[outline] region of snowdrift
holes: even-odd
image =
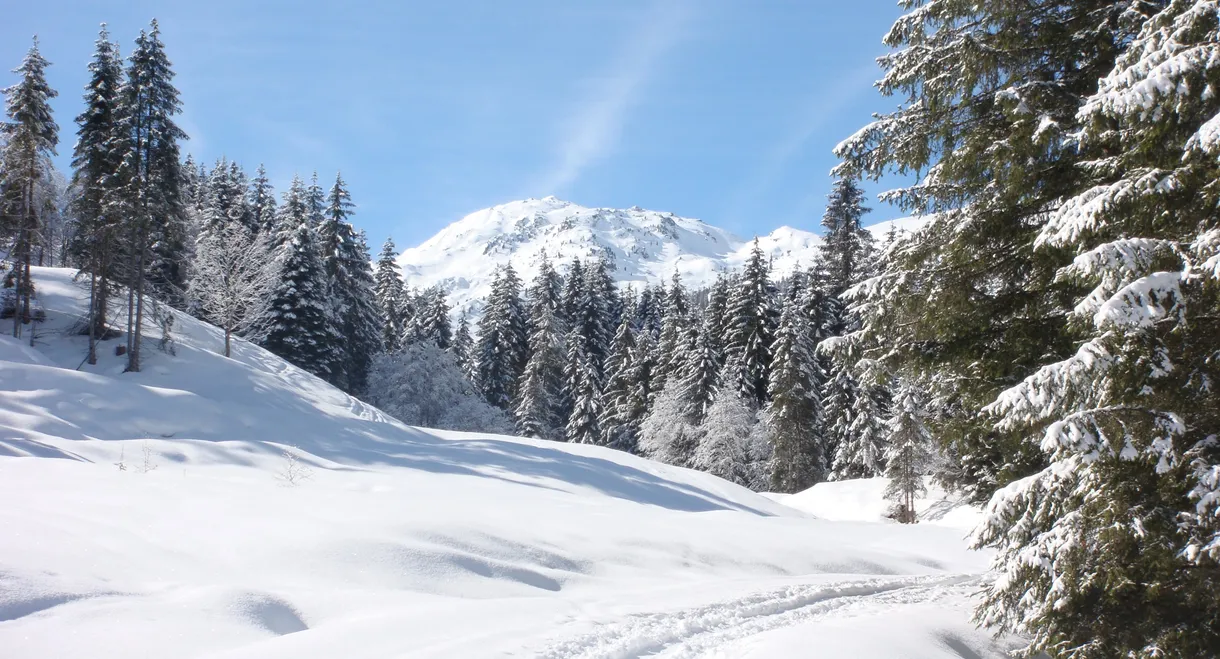
[[[223,358],[221,331],[183,315],[175,315],[171,355],[154,347],[160,331],[151,329],[143,373],[126,373],[113,349],[123,338],[101,344],[97,366],[82,365],[86,341],[71,330],[83,313],[85,294],[69,270],[39,268],[33,276],[49,320],[36,328],[34,345],[0,338],[0,494],[8,504],[0,509],[0,651],[4,657],[94,656],[255,657],[454,657],[807,656],[809,647],[825,647],[821,656],[891,657],[895,647],[917,657],[999,657],[1006,646],[968,624],[968,599],[987,558],[966,550],[955,528],[825,520],[709,476],[594,447],[410,428],[254,346],[237,341],[232,359]]]

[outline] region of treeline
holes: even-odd
[[[35,42],[17,71],[21,82],[5,90],[7,115],[0,184],[3,195],[3,237],[8,245],[3,310],[12,316],[15,337],[34,319],[31,265],[75,265],[88,280],[91,300],[82,332],[89,336],[88,361],[96,364],[98,342],[124,335],[127,371],[140,371],[144,328],[150,319],[160,326],[162,345],[171,338],[173,316],[162,304],[204,318],[224,330],[224,355],[230,355],[232,335],[242,336],[349,391],[364,392],[373,358],[382,348],[382,330],[366,240],[349,221],[354,206],[341,175],[326,191],[314,176],[308,185],[296,176],[279,204],[263,167],[250,179],[238,164],[221,159],[210,169],[181,158],[179,143],[188,138],[173,120],[182,109],[156,20],[148,32],[141,32],[125,64],[103,24],[92,61],[73,154],[71,185],[58,187],[50,159],[58,144],[58,129],[48,103],[56,94],[44,76],[48,65]],[[125,325],[122,332],[114,327],[116,317]]]
[[[957,481],[989,510],[973,542],[996,550],[996,579],[986,587],[978,621],[1030,639],[1024,655],[1080,659],[1220,656],[1220,329],[1220,4],[1212,0],[1049,0],[1037,2],[910,2],[887,36],[879,90],[902,101],[898,111],[884,115],[838,146],[839,175],[879,177],[888,172],[919,173],[918,182],[888,195],[910,211],[930,217],[927,227],[890,249],[883,270],[856,291],[853,308],[862,325],[848,340],[856,354],[881,361],[931,394],[937,413],[927,426],[957,469]]]
[[[837,182],[823,221],[827,234],[816,263],[808,270],[777,278],[757,244],[742,272],[724,273],[709,290],[688,291],[676,273],[669,284],[622,290],[614,282],[612,257],[573,261],[559,268],[544,255],[533,280],[526,285],[510,263],[497,271],[473,340],[464,315],[454,332],[443,290],[408,291],[402,286],[391,242],[384,247],[375,274],[388,354],[369,393],[378,404],[418,423],[438,422],[437,415],[422,416],[418,406],[432,395],[406,383],[403,372],[432,373],[436,379],[457,381],[462,376],[498,414],[483,414],[456,427],[473,430],[512,429],[525,436],[606,446],[705,471],[756,489],[795,492],[827,479],[866,477],[906,469],[911,475],[894,498],[910,502],[932,464],[932,447],[921,429],[924,412],[913,390],[901,387],[875,360],[856,363],[834,353],[832,339],[857,325],[840,296],[871,273],[879,256],[871,234],[861,226],[863,194],[850,179]],[[454,406],[462,400],[448,389],[436,393]],[[443,411],[447,404],[423,403]],[[902,403],[891,404],[897,389]]]

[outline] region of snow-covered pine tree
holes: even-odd
[[[250,223],[259,231],[270,235],[275,229],[277,214],[277,205],[272,185],[263,164],[260,164],[254,177],[250,182],[246,197]]]
[[[1049,466],[996,492],[975,538],[977,545],[995,547],[998,578],[987,589],[978,619],[1001,630],[1018,631],[1031,641],[1025,652],[1085,659],[1217,656],[1220,651],[1220,603],[1215,597],[1220,581],[1220,401],[1216,388],[1220,342],[1220,189],[1220,96],[1220,5],[1210,0],[1175,0],[1162,4],[1078,112],[1078,144],[1087,180],[1050,215],[1033,245],[1041,255],[1061,255],[1059,278],[1084,285],[1070,319],[1083,341],[1073,355],[1045,363],[987,408],[999,431],[1016,433],[1043,453]]]
[[[380,353],[375,357],[368,388],[370,401],[404,423],[434,428],[473,432],[510,433],[513,425],[502,410],[487,404],[477,392],[456,363],[452,353],[442,350],[429,340],[412,344],[391,352]]]
[[[632,379],[635,374],[634,354],[636,350],[636,338],[632,326],[633,314],[624,314],[615,333],[605,365],[605,385],[603,393],[603,416],[600,423],[607,446],[633,453],[638,439],[638,418],[633,418],[632,397],[635,384]]]
[[[290,239],[300,225],[309,223],[309,212],[306,200],[306,190],[303,180],[295,173],[288,189],[283,194],[283,202],[278,209],[274,229],[271,235],[271,247],[277,250]]]
[[[763,406],[767,400],[767,389],[770,373],[775,329],[778,325],[777,292],[770,280],[770,266],[756,239],[749,258],[730,298],[726,315],[728,322],[725,328],[725,357],[735,357],[743,370],[735,378],[743,398],[754,401],[755,406]]]
[[[721,389],[732,390],[732,385],[721,381],[723,367],[713,347],[713,342],[707,334],[696,330],[697,337],[695,347],[687,353],[680,369],[676,374],[671,374],[667,387],[674,386],[680,391],[684,410],[690,423],[697,426],[701,424]],[[733,366],[741,368],[740,361],[734,361]]]
[[[584,350],[600,379],[615,329],[619,300],[616,288],[608,272],[608,262],[604,259],[599,259],[591,264],[585,264],[579,290],[576,295],[569,328],[578,330],[578,334],[585,343]]]
[[[736,278],[723,274],[718,274],[708,294],[708,302],[706,307],[703,311],[703,331],[708,335],[712,346],[723,364],[726,357],[726,338],[729,321],[728,309],[729,299]]]
[[[914,184],[886,195],[907,210],[931,219],[914,237],[891,248],[888,269],[860,290],[865,334],[906,369],[954,377],[961,401],[952,418],[936,424],[938,437],[974,466],[963,482],[976,500],[985,500],[995,489],[1041,468],[1044,458],[1017,433],[997,433],[981,410],[1000,391],[1018,383],[1049,357],[1066,358],[1077,348],[1067,318],[1076,284],[1056,278],[1057,258],[1033,250],[1034,239],[1051,213],[1078,190],[1087,174],[1071,136],[1082,128],[1076,112],[1112,67],[1118,52],[1134,37],[1144,17],[1165,3],[1133,0],[1049,0],[1033,3],[983,2],[911,2],[884,39],[891,52],[879,60],[884,73],[877,86],[884,95],[901,97],[901,108],[880,117],[838,146],[837,176],[878,178],[891,171],[922,176]]]
[[[864,193],[853,178],[838,178],[832,188],[822,222],[825,231],[819,248],[817,270],[818,282],[829,297],[838,297],[850,287],[863,280],[870,269],[875,248],[871,233],[862,227],[862,216],[870,210],[863,207]]]
[[[178,301],[185,286],[186,226],[181,187],[182,178],[178,142],[188,137],[175,123],[173,117],[182,111],[179,94],[172,82],[174,75],[160,38],[159,26],[154,18],[148,32],[141,31],[129,60],[125,81],[120,94],[120,136],[115,143],[121,158],[117,176],[120,188],[110,211],[124,218],[125,249],[129,256],[125,271],[128,286],[127,371],[140,371],[141,353],[147,282],[153,293],[172,303]]]
[[[231,223],[238,223],[252,232],[258,229],[250,221],[250,215],[246,195],[246,178],[237,165],[222,157],[216,163],[205,185],[206,195],[203,204],[201,239],[205,234],[220,233]]]
[[[684,467],[690,467],[699,440],[700,430],[690,423],[686,411],[681,388],[672,383],[657,393],[651,409],[641,424],[639,444],[639,450],[644,456],[663,463]]]
[[[406,292],[396,259],[398,255],[392,238],[387,238],[378,257],[374,276],[376,301],[381,318],[382,331],[382,343],[386,351],[393,351],[399,347],[399,340],[406,328],[401,325],[401,305]],[[467,328],[467,338],[469,338],[469,328]]]
[[[382,349],[382,321],[377,298],[376,285],[365,238],[362,232],[358,233],[350,222],[354,207],[345,183],[338,173],[328,196],[322,222],[318,226],[319,246],[330,291],[331,314],[342,340],[341,352],[331,373],[331,382],[350,392],[357,393],[364,391],[373,356]],[[438,335],[438,346],[445,350],[449,336],[444,336],[445,344],[441,345]],[[446,308],[445,330],[448,324]]]
[[[304,198],[307,211],[307,215],[311,224],[316,227],[322,223],[326,212],[326,207],[327,201],[325,192],[323,188],[320,184],[318,175],[315,170],[311,176],[309,185],[306,189]]]
[[[231,357],[231,335],[240,333],[263,312],[262,305],[271,286],[275,280],[276,270],[268,261],[267,236],[261,233],[252,233],[241,222],[227,222],[200,236],[189,292],[191,299],[197,301],[204,318],[224,331],[224,357]]]
[[[257,334],[263,347],[292,363],[324,379],[331,380],[337,368],[336,355],[342,355],[342,338],[336,328],[329,297],[330,291],[315,229],[306,218],[293,229],[277,252],[276,273],[264,312],[256,322],[259,327]]]
[[[467,313],[463,310],[460,315],[458,325],[454,333],[450,351],[454,356],[455,360],[464,373],[471,378],[472,366],[472,356],[474,348],[474,344]]]
[[[693,467],[741,485],[749,485],[750,481],[748,450],[748,445],[756,420],[754,401],[743,398],[732,391],[724,391],[710,407],[702,425],[697,445],[691,462]],[[741,371],[742,366],[733,362],[740,358],[735,355],[726,362],[721,377],[728,378]]]
[[[31,322],[31,300],[35,289],[30,273],[32,256],[40,235],[43,209],[36,201],[38,186],[46,171],[45,163],[55,152],[58,141],[58,126],[53,118],[49,100],[58,94],[46,83],[45,70],[49,63],[41,56],[36,38],[19,67],[13,71],[21,77],[20,82],[3,90],[6,100],[6,112],[10,120],[3,128],[7,143],[3,153],[3,206],[0,210],[0,231],[13,239],[7,256],[14,266],[6,278],[5,287],[13,290],[13,337],[20,337],[23,325]]]
[[[900,384],[895,395],[891,414],[886,423],[887,436],[887,448],[885,453],[887,485],[883,496],[895,503],[894,518],[903,523],[914,523],[916,519],[915,498],[927,491],[923,479],[931,470],[933,459],[933,440],[924,423],[925,412],[915,383],[907,381]]]
[[[503,410],[510,410],[515,399],[517,387],[528,358],[528,340],[520,281],[514,269],[509,264],[497,270],[479,327],[474,356],[475,384],[488,403]]]
[[[429,340],[443,350],[448,350],[452,347],[453,335],[450,318],[450,311],[445,290],[439,286],[433,286],[423,291],[415,300],[416,311],[401,341],[403,344]]]
[[[121,219],[107,212],[109,202],[116,193],[117,183],[115,176],[119,164],[115,141],[119,134],[119,89],[122,83],[122,65],[117,45],[111,41],[104,22],[100,30],[93,59],[89,64],[90,77],[84,96],[85,110],[77,116],[78,136],[72,159],[73,174],[72,185],[79,192],[72,203],[71,210],[77,225],[70,252],[82,270],[90,275],[89,320],[86,330],[90,338],[88,361],[96,364],[96,341],[106,336],[110,297],[115,293],[121,256],[118,234]]]
[[[663,286],[645,286],[641,292],[635,308],[635,322],[633,329],[638,333],[647,332],[651,334],[654,341],[660,337],[664,312],[663,309],[665,296]]]
[[[579,309],[585,289],[584,276],[585,269],[583,263],[577,258],[573,258],[563,278],[562,299],[559,316],[566,333],[568,328],[573,326],[580,313]]]
[[[657,345],[657,353],[654,379],[657,390],[663,390],[671,375],[676,377],[686,359],[684,341],[686,331],[690,323],[690,301],[686,289],[682,284],[679,274],[675,271],[669,288],[664,290],[664,312],[661,330]]]
[[[564,385],[564,366],[567,358],[562,334],[557,315],[558,305],[548,298],[547,276],[541,273],[531,288],[529,304],[530,316],[528,324],[530,328],[529,349],[530,356],[520,382],[514,413],[517,429],[523,436],[547,439],[564,439],[565,419],[561,418],[560,404]]]
[[[763,414],[763,424],[772,449],[770,489],[776,492],[799,492],[825,479],[829,460],[827,450],[821,397],[826,377],[816,350],[815,333],[810,331],[811,319],[807,313],[806,298],[817,293],[804,290],[801,282],[797,280],[787,296],[776,336],[774,356],[769,383],[769,402]]]
[[[850,400],[850,413],[837,414],[833,428],[836,432],[836,444],[833,456],[831,480],[875,477],[884,473],[887,430],[884,422],[889,416],[890,399],[889,378],[882,364],[873,359],[862,359],[855,366],[855,373],[843,373],[848,382],[838,385],[845,388],[836,390],[835,395]],[[845,371],[849,368],[845,359],[836,358],[836,367]]]
[[[576,327],[568,333],[567,342],[568,351],[564,374],[568,398],[571,402],[571,411],[565,427],[565,438],[569,443],[604,444],[604,438],[599,421],[603,414],[600,377],[594,358],[588,351],[589,343]]]

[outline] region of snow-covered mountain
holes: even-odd
[[[693,218],[635,207],[627,209],[589,208],[552,197],[511,202],[477,211],[452,224],[422,244],[404,251],[398,259],[408,286],[422,288],[439,285],[447,289],[454,312],[465,309],[476,311],[478,303],[488,295],[495,268],[511,262],[526,283],[532,279],[544,254],[560,267],[574,258],[586,259],[606,255],[614,267],[613,277],[622,285],[639,285],[666,281],[677,271],[689,287],[697,288],[712,284],[718,273],[739,268],[748,257],[753,242]],[[761,249],[772,258],[776,272],[786,273],[811,263],[821,238],[811,232],[785,226],[758,238]],[[877,236],[884,237],[892,221],[874,227]],[[909,221],[898,221],[904,229]]]

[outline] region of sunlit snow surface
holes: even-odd
[[[0,594],[0,657],[697,657],[1000,657],[1004,646],[969,624],[969,601],[987,557],[965,550],[960,526],[931,523],[903,526],[873,519],[871,495],[849,492],[857,483],[822,485],[799,497],[842,501],[844,522],[821,519],[704,474],[669,467],[595,447],[408,428],[259,349],[237,341],[234,360],[222,358],[219,330],[179,315],[173,357],[146,345],[144,373],[124,375],[112,341],[103,344],[98,366],[80,366],[86,342],[65,332],[82,311],[84,293],[65,270],[37,269],[34,278],[49,319],[30,348],[8,337],[0,340]],[[294,486],[283,481],[289,444],[312,474]]]
[[[588,208],[552,197],[516,201],[477,211],[453,223],[416,248],[405,249],[398,260],[408,285],[421,289],[438,285],[446,290],[455,313],[467,310],[478,315],[481,301],[488,296],[495,268],[510,263],[527,284],[534,276],[544,255],[562,271],[575,258],[586,260],[606,257],[613,267],[612,277],[623,286],[632,285],[638,292],[645,284],[669,283],[675,271],[692,290],[712,285],[718,274],[740,269],[750,256],[754,236],[743,238],[698,220],[669,213],[635,208],[626,209]],[[778,277],[812,265],[821,239],[810,231],[785,226],[757,239]],[[878,240],[885,240],[892,225],[899,230],[911,230],[923,224],[917,217],[879,223],[869,227]]]

